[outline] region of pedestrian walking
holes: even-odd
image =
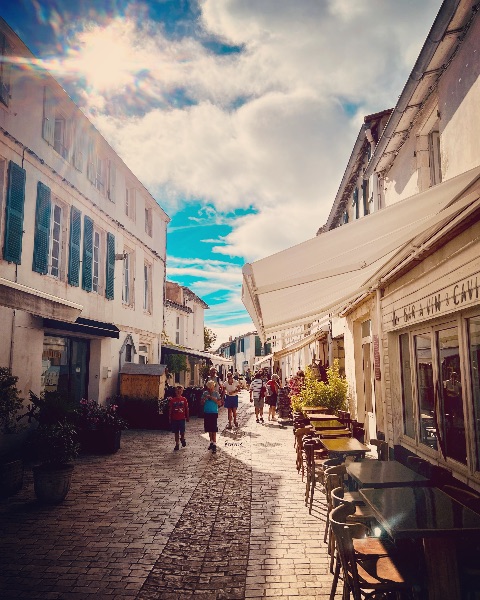
[[[268,420],[276,421],[276,410],[278,397],[278,393],[281,386],[280,377],[275,373],[270,380],[266,384],[266,389],[265,402],[269,407]]]
[[[223,403],[219,393],[215,389],[215,380],[209,380],[206,384],[207,389],[203,392],[202,399],[204,414],[204,431],[209,434],[210,444],[207,450],[212,450],[212,453],[216,453],[216,435],[218,431],[218,409]]]
[[[247,386],[250,386],[252,379],[250,368],[248,368],[245,374],[245,379]]]
[[[216,369],[213,365],[209,370],[209,380],[214,381],[215,385],[215,390],[220,396],[223,399],[225,392],[225,388],[224,383],[220,376],[218,374]]]
[[[179,442],[181,442],[183,448],[186,446],[185,434],[186,424],[189,420],[189,408],[187,399],[182,395],[184,388],[180,384],[175,387],[175,396],[170,398],[169,403],[169,420],[171,425],[171,429],[175,436],[175,444],[174,451],[179,451]]]
[[[256,420],[257,424],[258,422],[264,423],[263,415],[264,401],[264,396],[265,390],[264,383],[262,378],[262,374],[260,371],[255,373],[254,379],[252,381],[250,385],[250,402],[253,402],[255,411]]]
[[[225,394],[224,405],[228,412],[228,422],[227,429],[232,429],[232,418],[233,420],[234,426],[238,428],[237,418],[238,398],[238,393],[241,388],[239,381],[234,379],[234,375],[230,372],[227,376],[227,381],[225,384]]]

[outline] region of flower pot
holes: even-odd
[[[22,488],[23,482],[23,477],[24,469],[22,460],[15,460],[4,463],[0,463],[0,498],[6,498],[18,492]]]
[[[74,467],[72,464],[64,464],[60,465],[41,465],[33,468],[34,488],[37,499],[41,502],[47,504],[57,504],[63,501],[67,495],[70,488],[72,474]]]

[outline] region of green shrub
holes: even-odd
[[[305,378],[303,386],[299,393],[291,397],[292,410],[301,411],[304,406],[321,407],[326,407],[329,413],[335,413],[339,410],[344,410],[347,405],[347,398],[348,384],[345,378],[341,377],[339,371],[339,361],[335,359],[333,365],[327,369],[327,382],[318,381],[312,370],[308,366],[305,371]]]

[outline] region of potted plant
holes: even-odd
[[[100,405],[96,401],[88,399],[81,399],[79,408],[76,409],[76,421],[79,430],[82,449],[87,452],[102,453],[106,454],[111,453],[115,453],[120,448],[121,434],[122,430],[127,429],[127,422],[119,415],[117,404],[107,399],[107,405]]]
[[[348,384],[345,378],[340,376],[338,359],[335,359],[333,365],[327,369],[327,382],[318,381],[310,366],[305,369],[305,379],[302,386],[297,392],[292,395],[291,402],[293,410],[302,410],[303,406],[322,406],[327,408],[329,413],[335,414],[340,410],[346,409]]]
[[[29,418],[37,421],[38,425],[31,435],[29,446],[32,458],[40,463],[33,467],[34,486],[35,494],[41,503],[56,504],[63,501],[67,495],[70,488],[74,466],[72,462],[78,454],[77,431],[72,419],[73,413],[71,404],[56,393],[46,393],[40,397],[30,392],[31,406],[26,414]]]
[[[23,484],[23,478],[24,468],[20,450],[23,439],[19,435],[24,428],[19,427],[17,414],[24,404],[16,385],[19,378],[11,374],[10,368],[0,367],[0,498],[4,498],[14,494],[20,490]]]

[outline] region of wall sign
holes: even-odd
[[[387,326],[389,330],[424,321],[439,316],[445,315],[480,303],[480,273],[464,278],[449,284],[440,290],[428,295],[420,296],[416,300],[406,304],[401,303],[401,301],[393,303],[390,321]]]

